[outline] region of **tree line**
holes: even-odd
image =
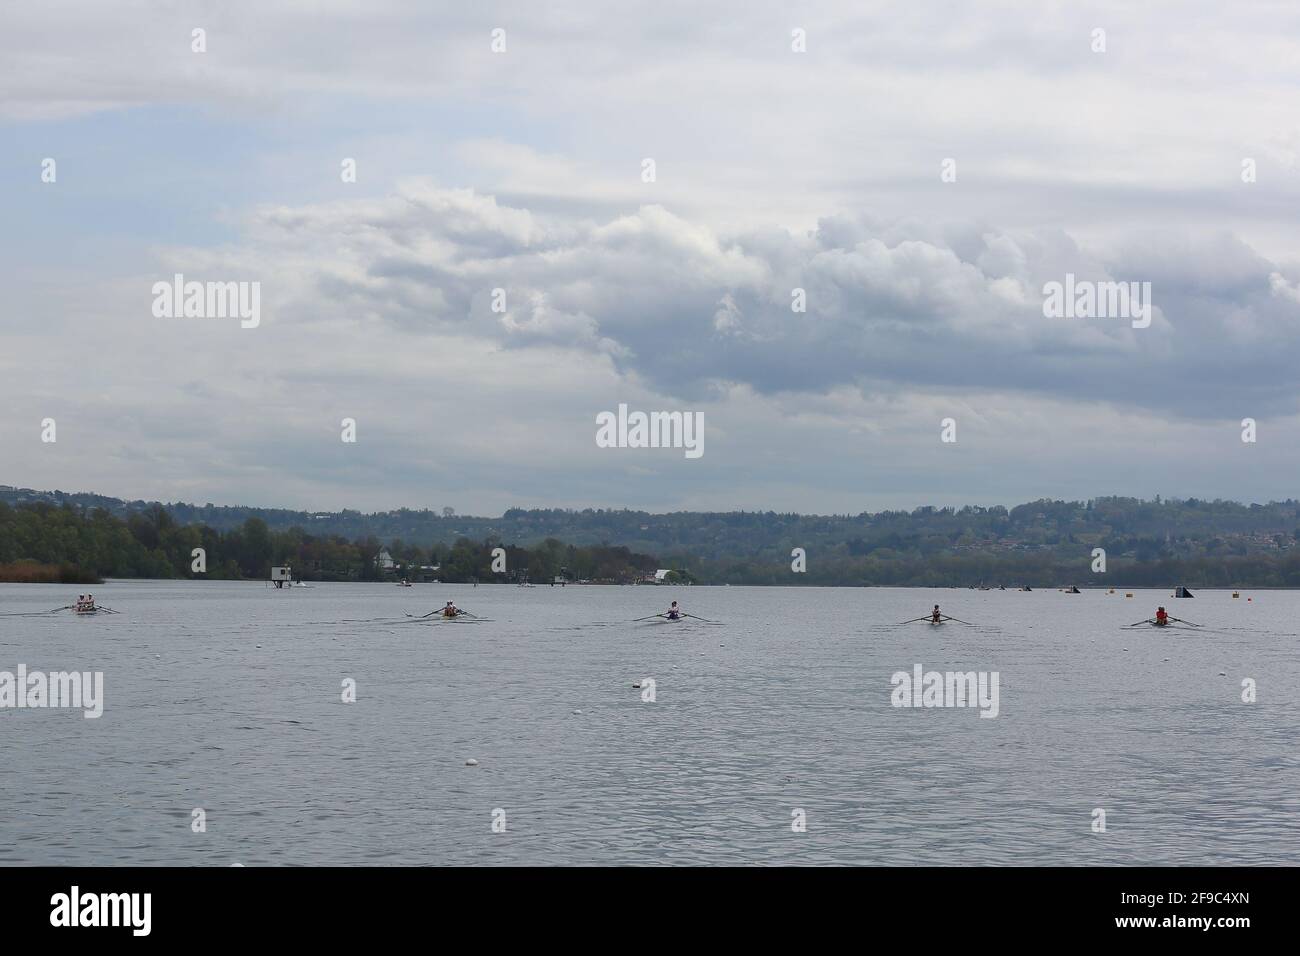
[[[1300,502],[1292,500],[1255,504],[1199,499],[1146,499],[1112,496],[1079,501],[1039,500],[1013,506],[922,507],[855,514],[817,515],[764,511],[651,513],[624,509],[510,509],[496,517],[458,515],[450,508],[364,513],[352,510],[328,513],[177,503],[163,505],[178,524],[204,526],[223,532],[242,530],[248,518],[260,518],[272,532],[299,528],[319,539],[406,541],[427,549],[439,544],[444,550],[460,539],[506,541],[530,548],[551,538],[578,546],[611,543],[660,558],[664,567],[726,566],[741,561],[758,562],[776,573],[794,546],[817,555],[823,571],[827,561],[841,562],[847,575],[854,565],[849,559],[875,555],[890,563],[901,558],[1022,552],[1059,554],[1064,561],[1094,546],[1105,547],[1110,557],[1150,564],[1167,557],[1215,559],[1296,548],[1300,528]],[[142,501],[125,501],[86,493],[44,492],[0,486],[0,501],[70,503],[88,513],[101,506],[123,520],[156,506]]]
[[[1089,503],[1038,502],[1011,509],[924,509],[875,515],[865,522],[764,513],[695,516],[695,537],[711,543],[702,548],[678,522],[686,514],[661,516],[673,543],[656,557],[633,541],[574,544],[549,535],[526,547],[495,534],[425,543],[368,534],[352,538],[295,527],[277,528],[254,516],[227,530],[181,521],[163,504],[147,505],[118,517],[107,510],[39,502],[10,507],[0,501],[0,580],[89,582],[101,577],[152,578],[267,579],[272,565],[290,565],[300,580],[373,581],[399,577],[450,582],[520,580],[546,584],[557,578],[621,583],[642,579],[658,568],[673,569],[678,580],[704,584],[849,586],[1127,586],[1300,587],[1300,532],[1276,530],[1295,519],[1295,503],[1265,507],[1216,502],[1140,502],[1135,499],[1096,499]],[[1093,573],[1093,551],[1100,546],[1108,555],[1106,573]],[[806,572],[795,572],[790,555],[796,547],[807,551]],[[195,549],[205,553],[206,572],[194,570]],[[514,514],[515,521],[539,521],[541,512]],[[379,560],[385,549],[396,566],[388,571]],[[497,547],[505,550],[505,572],[493,555]],[[719,536],[737,542],[730,550],[716,546]],[[644,538],[648,532],[642,523],[626,533]],[[630,513],[604,513],[622,523]]]
[[[574,546],[550,538],[529,549],[490,538],[477,542],[462,537],[450,545],[421,546],[397,540],[386,543],[371,535],[351,541],[341,536],[311,534],[299,527],[273,531],[262,518],[248,517],[239,527],[222,532],[205,525],[178,523],[168,509],[155,503],[122,519],[99,507],[85,511],[67,504],[60,506],[41,503],[11,507],[0,501],[0,580],[89,583],[105,577],[142,578],[268,579],[271,566],[291,566],[296,579],[319,581],[378,581],[401,577],[449,582],[520,580],[526,577],[538,583],[562,576],[567,580],[632,581],[654,572],[657,559],[620,546],[600,545]],[[381,565],[381,551],[392,557],[392,570]],[[195,570],[196,550],[202,551],[204,570]],[[495,554],[497,547],[504,550],[504,571]]]

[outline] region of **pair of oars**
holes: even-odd
[[[898,622],[897,626],[923,621],[929,621],[933,620],[932,615],[925,615],[925,616],[903,622]],[[968,626],[976,626],[971,623],[946,615],[941,615],[940,620],[952,620]]]
[[[1173,623],[1179,623],[1194,627],[1201,627],[1203,625],[1187,621],[1170,616],[1167,620]],[[1129,627],[1138,627],[1145,624],[1156,624],[1155,619],[1145,619],[1126,626]]]
[[[633,620],[632,623],[642,622],[656,618],[662,618],[669,619],[667,613],[661,613]],[[718,623],[684,612],[679,612],[681,617],[691,618],[702,621],[704,623],[714,624]]]
[[[406,612],[407,617],[419,619],[426,619],[432,616],[443,614],[443,608],[438,608],[423,615],[414,615]],[[456,609],[456,613],[454,617],[465,615],[478,618],[479,616],[462,609]]]

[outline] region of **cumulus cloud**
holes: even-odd
[[[934,229],[841,214],[825,217],[813,231],[797,232],[776,226],[725,234],[652,205],[602,223],[529,213],[470,190],[443,189],[427,181],[410,181],[391,197],[295,208],[269,207],[251,214],[242,262],[255,262],[271,288],[281,275],[295,275],[293,294],[278,300],[284,315],[339,319],[356,312],[414,330],[447,329],[510,349],[555,346],[599,353],[663,393],[694,399],[739,384],[761,393],[821,393],[848,384],[869,392],[922,387],[1011,390],[1158,409],[1165,415],[1222,416],[1244,394],[1260,413],[1292,410],[1298,299],[1282,269],[1231,235],[1148,235],[1124,244],[1092,248],[1055,229],[1013,233],[983,223]],[[1150,283],[1154,320],[1149,328],[1133,328],[1129,317],[1051,318],[1043,316],[1044,285],[1069,273],[1078,281]],[[791,310],[795,289],[805,290],[807,312]],[[184,250],[172,250],[167,259],[178,270],[187,263]]]

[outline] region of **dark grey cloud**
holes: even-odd
[[[1165,415],[1200,417],[1285,413],[1295,410],[1293,369],[1300,358],[1298,276],[1227,233],[1188,236],[1155,231],[1122,243],[1090,246],[1057,229],[1008,233],[986,223],[931,225],[836,214],[804,234],[773,226],[726,235],[652,205],[607,222],[554,221],[500,205],[492,198],[417,183],[390,200],[267,213],[254,219],[258,259],[273,267],[278,255],[296,260],[340,233],[351,237],[347,255],[315,259],[311,277],[327,309],[345,302],[395,323],[452,329],[512,349],[558,346],[596,351],[665,394],[698,399],[739,383],[759,393],[823,393],[848,384],[870,393],[918,389],[999,390],[1147,408]],[[1069,273],[1081,280],[1150,283],[1154,317],[1149,328],[1133,328],[1129,317],[1044,318],[1042,287]],[[505,289],[506,312],[493,312],[492,289]],[[804,289],[807,312],[792,311],[794,289]]]

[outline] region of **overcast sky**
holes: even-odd
[[[512,505],[825,512],[1119,494],[1271,499],[1295,496],[1300,459],[1300,8],[1291,2],[1011,3],[398,3],[373,1],[154,3],[50,2],[0,11],[0,483],[145,498],[317,509],[451,506],[463,513],[495,514]],[[154,317],[152,285],[178,272],[195,281],[260,282],[261,325],[245,330],[236,319]],[[704,413],[705,451],[597,448],[596,415],[619,407]],[[1044,318],[1043,286],[1070,273],[1089,281],[1151,282],[1152,323],[1136,329],[1126,317]],[[356,419],[357,442],[340,441],[342,418]],[[941,442],[941,419],[955,419],[957,442]],[[1241,441],[1245,417],[1258,420],[1258,441]],[[807,312],[791,311],[792,289],[806,290]],[[45,418],[56,420],[57,442],[41,441]],[[494,288],[505,289],[506,312],[492,311]]]

